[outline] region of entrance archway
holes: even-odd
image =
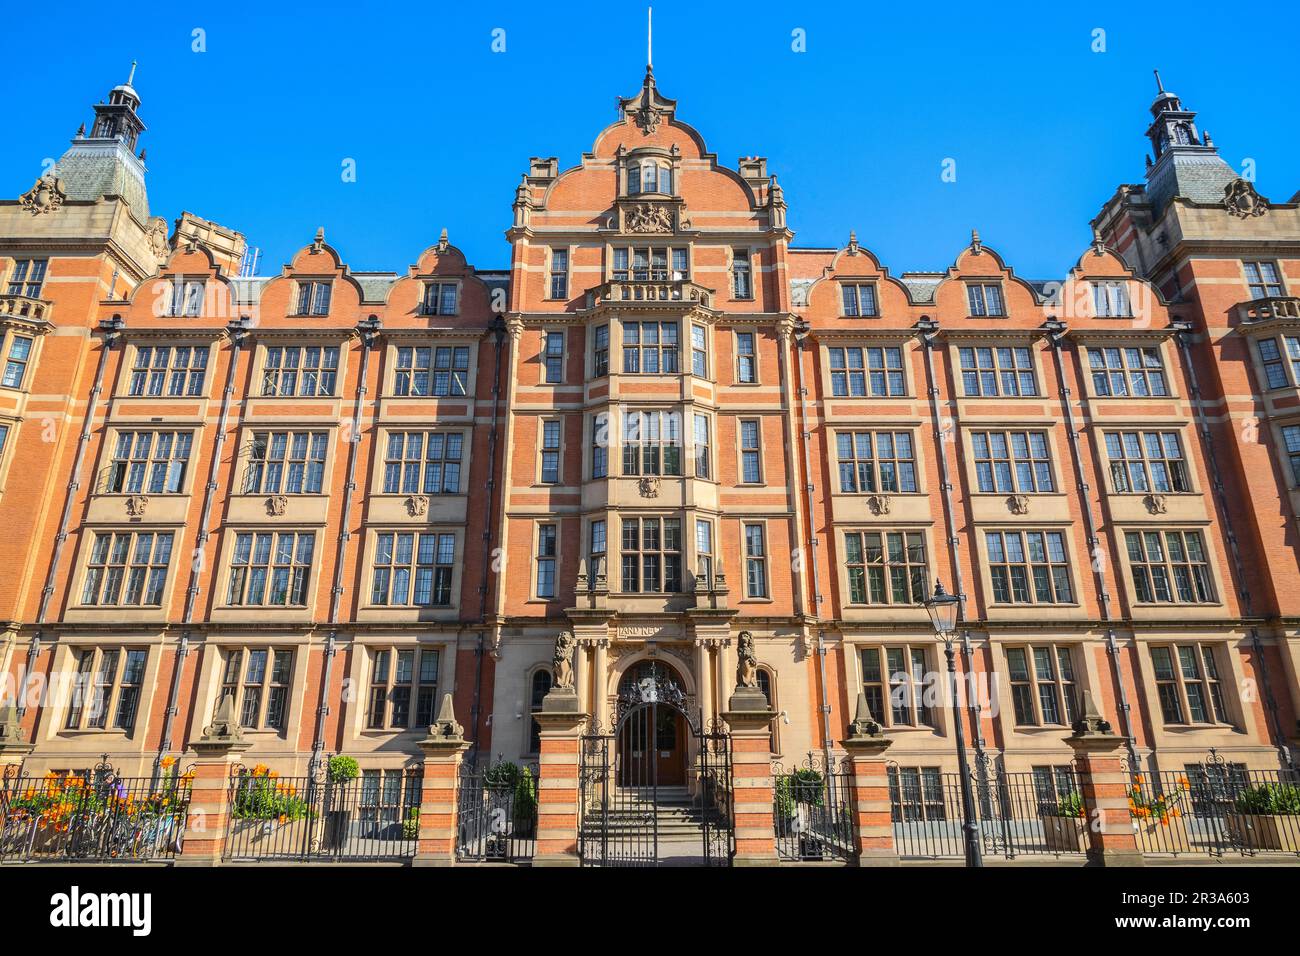
[[[656,660],[645,660],[631,667],[621,678],[618,688],[618,717],[616,725],[617,786],[636,789],[685,786],[687,782],[688,752],[688,720],[685,708],[687,700],[679,674],[670,666]]]

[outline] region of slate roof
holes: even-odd
[[[1214,153],[1186,154],[1171,148],[1150,171],[1145,192],[1158,215],[1175,195],[1203,203],[1218,203],[1223,201],[1226,186],[1241,176],[1222,159]]]
[[[75,141],[56,164],[54,175],[61,179],[69,199],[95,201],[105,195],[119,195],[130,204],[133,213],[142,222],[150,218],[143,165],[119,140],[84,139]]]

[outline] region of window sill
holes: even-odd
[[[1057,734],[1071,729],[1071,725],[1065,724],[1048,724],[1028,725],[1014,724],[1014,731],[1017,733],[1036,734],[1049,733]]]
[[[774,599],[770,597],[745,597],[740,599],[738,603],[747,604],[771,604],[775,603]]]
[[[436,605],[430,604],[422,605],[362,604],[359,610],[371,612],[398,611],[411,612],[434,611],[448,611],[455,610],[456,605],[450,604]]]
[[[1039,608],[1062,609],[1077,609],[1082,606],[1077,602],[1059,602],[1055,603],[1039,602],[1022,602],[1024,603],[991,601],[989,605],[991,609],[1020,610],[1033,610]]]
[[[1223,608],[1223,602],[1154,602],[1132,601],[1133,609],[1152,610],[1160,610],[1184,608]]]
[[[853,315],[845,314],[841,314],[839,317],[843,319],[879,319],[882,317],[878,314],[857,314]]]
[[[1183,723],[1179,724],[1169,723],[1164,723],[1161,728],[1168,733],[1189,733],[1211,731],[1231,732],[1236,733],[1240,732],[1235,725],[1219,723]]]
[[[329,394],[307,395],[276,395],[259,394],[249,397],[259,400],[295,400],[299,401],[306,400],[336,400],[340,399],[340,395]]]

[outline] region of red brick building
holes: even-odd
[[[475,269],[444,234],[401,272],[355,273],[321,232],[272,277],[241,277],[242,235],[186,212],[168,224],[148,208],[137,91],[119,85],[51,172],[18,199],[0,201],[0,520],[11,542],[0,583],[1,667],[18,699],[0,729],[33,774],[92,766],[105,752],[124,774],[145,775],[191,747],[225,695],[233,698],[256,760],[294,774],[324,753],[354,754],[366,772],[400,772],[448,693],[480,754],[536,759],[534,711],[548,688],[556,635],[572,631],[581,708],[607,727],[617,696],[656,661],[704,722],[721,714],[734,687],[738,633],[752,633],[762,688],[775,712],[773,758],[838,748],[860,689],[893,742],[890,756],[902,774],[954,767],[952,714],[933,687],[943,656],[921,602],[939,580],[962,597],[959,660],[971,747],[1011,770],[1049,772],[1072,758],[1062,739],[1088,691],[1141,767],[1178,771],[1210,751],[1256,770],[1291,765],[1300,699],[1300,550],[1300,204],[1266,199],[1222,161],[1175,95],[1162,91],[1154,106],[1146,183],[1121,186],[1093,223],[1095,238],[1066,277],[1027,281],[976,235],[941,272],[892,274],[852,233],[840,249],[795,246],[784,193],[762,157],[721,164],[650,75],[575,166],[533,157],[514,197],[509,269]],[[664,781],[685,775],[691,745],[676,716],[654,731]]]

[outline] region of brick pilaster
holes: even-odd
[[[538,827],[534,866],[577,866],[580,862],[578,855],[579,750],[581,729],[588,716],[581,711],[574,688],[557,687],[544,697],[541,709],[533,714],[540,727],[540,749],[538,795]]]
[[[251,743],[238,739],[226,740],[200,741],[191,745],[198,755],[191,767],[190,792],[182,849],[175,862],[182,866],[215,866],[220,864],[231,811],[230,798],[233,770]]]
[[[849,726],[849,736],[841,742],[847,752],[853,778],[853,819],[859,865],[891,866],[899,863],[894,838],[885,754],[893,741],[884,734],[883,728],[871,715],[865,692],[859,692],[854,720]]]
[[[457,823],[460,772],[463,756],[469,745],[464,739],[458,736],[441,738],[430,736],[419,742],[424,755],[417,852],[412,864],[418,866],[452,866],[456,859]]]
[[[773,807],[774,787],[771,765],[770,726],[776,715],[761,692],[750,693],[751,689],[742,687],[730,698],[729,707],[722,715],[730,730],[732,742],[732,784],[736,850],[733,866],[777,866]]]
[[[1089,693],[1084,692],[1084,714],[1075,725],[1075,732],[1064,740],[1075,750],[1077,772],[1086,815],[1087,858],[1091,866],[1144,866],[1144,859],[1137,843],[1128,802],[1129,777],[1120,754],[1123,738],[1113,734],[1107,721],[1100,717]]]

